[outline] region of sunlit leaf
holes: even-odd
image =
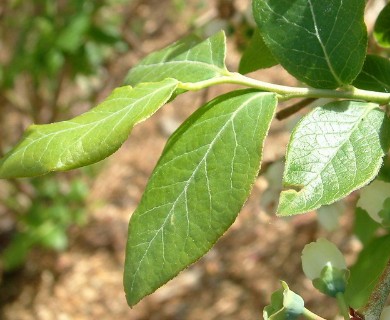
[[[197,82],[227,74],[225,65],[226,47],[226,40],[223,32],[219,32],[213,36],[203,41],[194,36],[190,36],[177,42],[166,48],[150,54],[134,67],[130,71],[126,79],[126,83],[133,85],[141,82],[156,81],[160,81],[166,78],[174,78],[182,82]]]
[[[271,0],[253,0],[253,11],[255,19],[262,33],[265,43],[283,67],[298,79],[313,87],[326,88],[335,88],[351,83],[361,70],[365,58],[367,43],[367,33],[363,18],[365,4],[365,0],[329,0],[325,1],[303,0],[281,0],[277,1]]]
[[[230,92],[213,100],[194,113],[170,138],[148,184],[139,206],[131,218],[129,226],[129,235],[126,252],[124,283],[128,304],[133,306],[143,297],[151,293],[176,275],[182,270],[205,254],[233,222],[248,197],[259,170],[262,153],[263,142],[274,114],[277,102],[274,94],[247,90]]]
[[[0,178],[25,177],[37,176],[53,171],[60,171],[72,169],[94,163],[107,157],[117,150],[127,138],[134,125],[148,118],[163,105],[168,101],[177,86],[177,80],[168,79],[162,82],[141,84],[134,88],[127,86],[114,90],[110,96],[95,108],[71,120],[45,125],[33,125],[28,128],[21,141],[0,160]]]
[[[288,148],[283,183],[286,190],[281,193],[278,211],[279,215],[291,215],[307,212],[332,203],[344,197],[353,191],[362,187],[371,181],[377,174],[382,164],[382,158],[387,152],[389,145],[389,120],[385,113],[374,104],[350,101],[332,102],[323,107],[319,107],[303,118],[294,130]]]
[[[374,36],[379,45],[383,47],[388,48],[390,47],[390,4],[387,4],[380,13],[375,23],[374,30]]]

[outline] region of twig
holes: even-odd
[[[65,63],[62,68],[60,72],[59,77],[55,86],[54,95],[53,93],[52,98],[50,104],[50,109],[51,115],[49,121],[50,122],[54,122],[58,119],[60,108],[58,104],[60,96],[67,74],[68,67],[67,63]]]
[[[383,309],[386,301],[390,293],[390,259],[381,275],[377,284],[371,294],[367,303],[363,308],[359,310],[359,313],[362,314],[365,320],[378,320]]]
[[[314,98],[308,98],[302,100],[297,103],[285,108],[277,113],[276,115],[276,119],[281,120],[283,120],[298,112],[305,107],[314,101],[318,99]]]

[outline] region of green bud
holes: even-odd
[[[349,271],[345,269],[339,269],[329,264],[322,269],[320,277],[313,280],[313,286],[321,292],[329,296],[334,297],[339,293],[344,293],[346,288],[348,277],[349,279]]]
[[[298,318],[304,311],[304,302],[302,298],[297,294],[290,290],[287,284],[283,281],[281,281],[283,287],[273,293],[271,297],[271,301],[270,305],[266,306],[263,311],[263,316],[264,320],[294,320]]]

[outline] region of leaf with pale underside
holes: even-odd
[[[76,168],[94,163],[103,159],[115,152],[127,138],[134,125],[149,117],[168,101],[177,86],[177,81],[173,79],[167,79],[161,82],[141,84],[135,87],[127,86],[115,89],[108,98],[96,107],[85,113],[73,119],[56,123],[43,125],[32,125],[26,131],[21,141],[0,160],[0,178],[30,177],[45,174],[52,171],[62,171]]]
[[[256,21],[262,33],[265,43],[282,66],[295,77],[311,86],[321,88],[335,88],[349,84],[354,80],[362,68],[366,53],[367,43],[367,33],[364,18],[365,0],[328,0],[324,1],[314,0],[253,0],[253,13]]]
[[[307,212],[332,203],[346,196],[353,191],[362,187],[371,181],[377,174],[382,164],[382,158],[387,153],[389,146],[389,132],[390,126],[388,116],[375,104],[351,101],[332,102],[323,107],[317,108],[303,118],[293,131],[287,152],[283,184],[286,190],[281,193],[278,210],[278,214],[282,216],[292,215]]]
[[[195,112],[170,138],[150,179],[140,203],[130,220],[124,275],[124,284],[128,303],[132,306],[145,296],[151,293],[205,254],[234,221],[250,193],[253,184],[258,174],[262,154],[263,142],[274,114],[277,102],[274,94],[247,90],[233,92],[216,98]]]
[[[166,78],[174,78],[181,82],[190,82],[192,83],[226,75],[228,72],[225,65],[226,47],[226,40],[225,35],[222,31],[203,41],[194,36],[190,36],[179,41],[159,51],[154,52],[150,54],[130,70],[125,82],[132,85],[143,82],[156,81],[160,81]]]
[[[363,68],[361,72],[352,84],[358,88],[373,91],[390,92],[390,59],[374,55],[367,55]]]

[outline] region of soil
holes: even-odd
[[[180,123],[205,101],[232,88],[228,86],[221,86],[204,92],[184,94],[158,112],[152,118],[137,126],[121,149],[105,162],[102,169],[93,182],[88,200],[89,222],[85,227],[74,227],[69,230],[71,245],[66,251],[59,254],[35,249],[24,268],[4,276],[0,288],[0,319],[9,320],[69,320],[111,319],[152,320],[176,319],[180,320],[261,319],[262,310],[269,301],[272,292],[280,287],[280,280],[286,281],[291,289],[304,297],[306,306],[323,317],[331,320],[337,312],[336,304],[313,289],[311,282],[304,277],[301,267],[300,256],[304,245],[322,236],[334,241],[346,255],[349,262],[354,261],[359,244],[351,234],[352,214],[348,211],[341,219],[341,228],[333,232],[327,232],[318,225],[315,212],[290,219],[276,218],[271,208],[267,214],[260,205],[261,196],[267,187],[267,180],[260,176],[254,185],[253,192],[236,221],[226,233],[204,257],[154,293],[144,299],[132,309],[127,306],[122,283],[124,256],[128,221],[141,197],[147,181],[168,137]],[[161,16],[167,1],[145,1],[145,6],[140,9],[140,15],[148,16],[151,36],[142,40],[142,51],[131,52],[121,59],[112,69],[114,79],[122,79],[125,71],[143,55],[177,39],[189,29],[183,21],[188,18],[188,13],[178,21],[161,21]],[[293,120],[274,122],[265,146],[264,161],[270,163],[283,157],[289,136],[288,127]],[[290,84],[295,83],[284,71],[277,67],[252,75],[268,81]],[[229,53],[227,63],[231,70],[236,70],[239,56],[233,39],[229,39]],[[202,12],[207,17],[214,5],[211,1]]]

